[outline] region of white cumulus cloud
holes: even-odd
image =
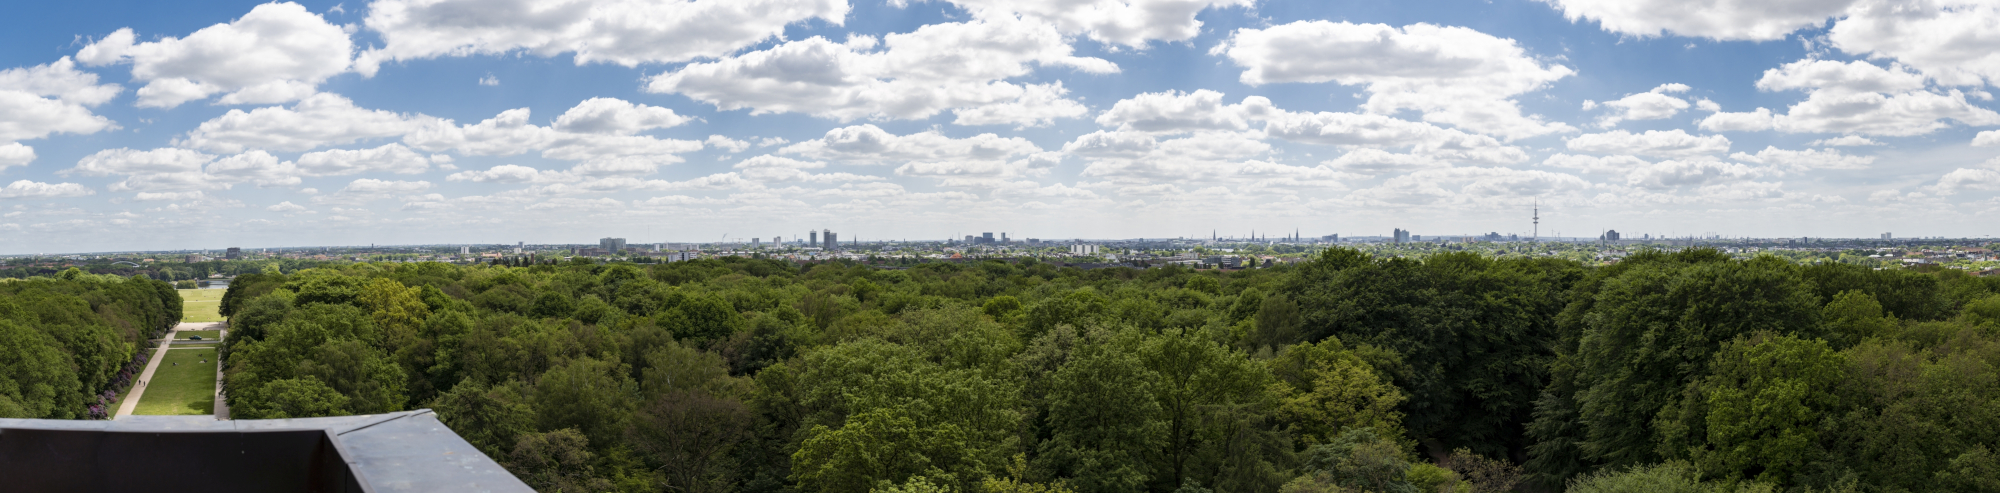
[[[557,118],[552,128],[566,132],[629,135],[652,129],[678,126],[691,120],[691,118],[679,115],[671,109],[632,103],[620,99],[599,97],[582,101]]]
[[[1742,164],[1730,163],[1702,158],[1695,159],[1671,160],[1662,161],[1631,170],[1625,179],[1628,185],[1652,189],[1664,189],[1701,186],[1757,176],[1756,171]]]
[[[645,117],[643,109],[635,106],[634,119],[585,117],[570,122],[594,122],[581,127],[609,133],[577,133],[531,124],[531,109],[521,108],[504,111],[494,117],[474,124],[460,125],[451,120],[428,120],[404,137],[404,142],[412,147],[430,152],[456,151],[464,154],[506,156],[540,150],[545,158],[584,162],[582,167],[595,175],[632,174],[652,173],[659,166],[683,161],[677,154],[698,151],[704,146],[701,141],[663,139],[642,135],[622,135],[617,133],[626,130],[636,131],[659,121],[660,112]]]
[[[997,161],[1043,152],[1038,146],[1022,137],[1002,137],[988,132],[966,138],[952,138],[935,131],[929,131],[906,135],[896,135],[870,124],[831,129],[823,137],[790,145],[780,149],[779,154],[794,154],[855,164],[894,164],[915,161],[939,162],[944,161]]]
[[[1185,41],[1197,35],[1203,23],[1195,18],[1199,12],[1210,8],[1255,6],[1253,0],[948,0],[953,3],[974,11],[996,11],[1020,15],[1054,24],[1065,33],[1080,33],[1100,42],[1143,48],[1149,41]],[[905,0],[891,0],[899,3]]]
[[[1636,134],[1624,130],[1582,135],[1567,140],[1566,146],[1570,151],[1607,155],[1685,156],[1722,153],[1729,149],[1730,140],[1722,135],[1695,136],[1678,129],[1665,131],[1651,130]]]
[[[1322,164],[1336,169],[1366,175],[1378,175],[1410,172],[1419,170],[1449,167],[1448,163],[1429,156],[1393,153],[1376,149],[1360,148],[1351,151],[1335,159],[1326,161]]]
[[[1937,183],[1928,189],[1939,195],[1954,195],[1961,192],[1972,191],[1989,191],[2000,190],[2000,172],[1992,169],[1980,169],[1958,168],[1940,177]]]
[[[184,137],[175,141],[175,145],[218,152],[235,153],[250,149],[277,151],[304,151],[327,145],[340,145],[367,139],[401,136],[414,130],[418,124],[436,119],[420,115],[406,115],[383,110],[373,110],[357,107],[351,100],[335,94],[321,93],[307,97],[290,107],[268,107],[245,111],[233,109],[223,115],[204,122]]]
[[[1795,30],[1819,26],[1829,19],[1843,14],[1849,6],[1865,0],[1803,0],[1781,1],[1695,0],[1544,0],[1560,10],[1571,21],[1595,21],[1606,31],[1634,36],[1651,37],[1667,34],[1723,40],[1780,40]]]
[[[213,160],[214,156],[192,150],[176,148],[160,148],[144,151],[122,148],[103,150],[81,159],[74,168],[68,169],[64,173],[79,173],[89,176],[100,176],[118,174],[180,173],[200,171],[203,164]]]
[[[11,166],[25,165],[35,160],[36,155],[32,147],[17,143],[0,144],[0,171]]]
[[[1528,159],[1527,153],[1520,148],[1506,145],[1495,138],[1442,127],[1422,122],[1414,122],[1383,115],[1360,113],[1319,112],[1315,113],[1288,113],[1271,119],[1263,129],[1267,135],[1288,141],[1339,146],[1353,146],[1386,149],[1405,149],[1409,152],[1448,160],[1497,164],[1517,163]]]
[[[1568,67],[1545,63],[1529,56],[1516,42],[1467,28],[1417,24],[1398,28],[1386,25],[1320,21],[1302,21],[1261,29],[1239,29],[1210,53],[1225,55],[1244,70],[1239,79],[1247,84],[1336,82],[1343,85],[1365,85],[1371,97],[1362,107],[1371,113],[1390,114],[1406,109],[1424,112],[1424,120],[1511,139],[1570,130],[1566,124],[1542,121],[1539,117],[1523,115],[1514,98],[1576,73]]]
[[[2000,26],[2000,4],[1989,0],[1875,0],[1859,4],[1829,30],[1827,37],[1835,47],[1847,52],[1897,60],[1947,85],[1975,85],[2000,83],[2000,36],[1994,36],[1994,26]]]
[[[537,169],[525,166],[508,164],[496,166],[486,170],[471,170],[458,172],[447,176],[447,181],[467,181],[479,183],[493,182],[498,183],[524,183],[533,181],[543,172]]]
[[[349,70],[354,47],[346,31],[293,2],[261,4],[237,20],[207,27],[181,38],[165,37],[157,41],[137,42],[137,34],[130,28],[120,29],[78,51],[77,60],[92,65],[131,63],[133,79],[149,83],[138,91],[139,106],[169,108],[218,93],[229,93],[219,104],[263,104],[293,101],[312,94],[317,83]]]
[[[357,174],[367,172],[387,172],[401,174],[412,174],[421,173],[429,169],[429,160],[404,146],[394,143],[370,149],[351,150],[337,149],[307,153],[300,156],[296,162],[298,169],[311,176],[327,176]]]
[[[1821,149],[1789,150],[1768,146],[1755,154],[1740,152],[1732,154],[1731,158],[1740,161],[1768,165],[1782,170],[1801,171],[1816,169],[1865,169],[1877,159],[1873,156],[1847,155],[1836,149]]]
[[[1583,109],[1588,110],[1600,105],[1607,108],[1611,111],[1599,119],[1599,125],[1607,128],[1612,127],[1625,120],[1651,120],[1669,118],[1690,107],[1688,101],[1667,94],[1687,91],[1691,88],[1683,84],[1672,83],[1659,86],[1647,92],[1628,95],[1620,99],[1601,103],[1586,101]]]
[[[364,52],[357,62],[359,71],[372,75],[383,62],[431,58],[441,56],[494,55],[522,52],[546,57],[573,52],[576,64],[599,62],[633,66],[643,63],[669,63],[724,56],[750,45],[782,35],[787,26],[816,19],[839,26],[850,8],[846,0],[575,0],[555,2],[531,0],[380,0],[370,3],[365,25],[380,35],[387,45]]]
[[[1865,137],[1849,135],[1840,137],[1815,140],[1808,144],[1808,146],[1843,147],[1874,146],[1880,146],[1884,144]]]
[[[1267,119],[1282,112],[1273,107],[1269,99],[1259,96],[1246,97],[1240,103],[1232,105],[1223,103],[1223,93],[1203,89],[1188,93],[1173,91],[1154,93],[1144,93],[1119,101],[1095,120],[1098,124],[1120,130],[1162,133],[1179,133],[1202,130],[1240,131],[1248,129],[1250,121]]]
[[[29,92],[0,89],[0,143],[39,138],[55,133],[88,134],[118,127],[111,120],[94,114],[83,105],[44,97]]]
[[[750,109],[752,113],[797,112],[845,121],[861,118],[921,119],[946,111],[956,112],[959,124],[996,124],[1039,125],[1085,113],[1083,105],[1065,98],[1061,83],[1015,85],[1004,80],[1030,74],[1034,66],[1062,66],[1093,73],[1115,73],[1119,68],[1103,59],[1076,57],[1064,36],[1048,24],[1007,16],[988,16],[965,22],[924,25],[912,32],[885,35],[881,40],[863,36],[839,44],[820,36],[783,43],[771,48],[689,65],[651,79],[645,90],[657,93],[678,93],[725,110]]]
[[[91,195],[95,193],[91,188],[80,184],[72,183],[45,183],[26,180],[18,180],[0,189],[0,199],[21,199],[75,197]]]
[[[234,182],[249,182],[261,187],[295,186],[301,184],[301,174],[295,162],[283,161],[266,151],[249,151],[240,154],[219,158],[207,165],[204,171],[207,175],[223,181]]]
[[[1712,131],[1744,131],[1775,130],[1794,133],[1835,133],[1852,135],[1907,136],[1927,134],[1950,126],[1947,120],[1979,126],[2000,124],[2000,114],[1969,102],[1967,94],[1959,90],[1926,89],[1924,76],[1897,66],[1886,68],[1864,61],[1840,62],[1807,59],[1793,62],[1766,71],[1756,84],[1759,89],[1769,91],[1807,90],[1806,100],[1790,106],[1782,115],[1763,108],[1750,112],[1717,112],[1700,122],[1701,129]]]
[[[50,96],[64,102],[85,106],[95,106],[107,102],[123,91],[123,86],[116,84],[98,84],[98,74],[77,70],[75,62],[69,57],[63,57],[55,62],[36,66],[0,70],[0,90],[18,91],[39,96]]]

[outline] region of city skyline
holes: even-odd
[[[1978,34],[2000,23],[2000,4],[1985,0],[1941,0],[1893,10],[1887,0],[1823,1],[1786,9],[1752,2],[1636,0],[1631,10],[1585,0],[1359,2],[1106,0],[1074,2],[772,0],[765,2],[578,0],[561,9],[494,8],[476,19],[453,16],[471,0],[158,4],[132,1],[33,3],[0,22],[0,179],[0,256],[41,252],[150,251],[250,245],[483,244],[623,238],[702,243],[721,237],[799,240],[803,229],[874,241],[1009,232],[1013,238],[1199,238],[1205,230],[1389,237],[1395,230],[1585,238],[1602,234],[1779,238],[1990,237],[2000,220],[1999,41]]]

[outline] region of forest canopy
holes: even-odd
[[[1176,268],[1083,270],[1029,260],[922,264],[906,268],[734,258],[642,265],[588,261],[462,266],[433,263],[350,264],[237,276],[221,302],[231,330],[224,347],[226,394],[236,419],[329,416],[430,408],[464,438],[543,491],[953,492],[1720,491],[1994,491],[2000,460],[2000,282],[1955,271],[1880,270],[1843,264],[1802,265],[1770,256],[1738,261],[1710,249],[1642,253],[1611,265],[1459,253],[1400,259],[1335,248],[1294,266],[1224,272]],[[94,371],[25,370],[0,376],[0,413],[70,418],[32,395],[92,392],[99,350],[64,342],[86,322],[53,321],[0,304],[0,363]],[[0,285],[62,293],[86,282],[40,279]],[[148,286],[143,280],[98,281],[99,285]]]

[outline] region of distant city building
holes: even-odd
[[[607,238],[600,239],[599,249],[614,253],[625,250],[627,243],[625,238]]]
[[[1335,243],[1339,242],[1339,234],[1332,234],[1330,235],[1323,236],[1319,239],[1326,242]]]
[[[1411,235],[1408,231],[1400,229],[1394,229],[1392,239],[1393,243],[1399,244],[1413,241]]]
[[[1070,247],[1071,254],[1078,255],[1095,255],[1099,253],[1099,248],[1097,245],[1075,244]]]
[[[1893,238],[1892,233],[1886,232],[1880,235],[1881,240],[1889,240]]]
[[[518,242],[513,252],[514,254],[519,255],[523,253],[524,247],[524,242]]]
[[[995,239],[994,234],[990,232],[984,232],[981,237],[975,239],[975,243],[982,244],[989,244],[994,243]]]
[[[1004,243],[1008,243],[1009,241],[1007,234],[1008,233],[1002,232],[1000,235],[1000,242]]]
[[[829,229],[822,231],[824,249],[829,250],[837,249],[838,245],[837,234]]]
[[[237,247],[228,247],[225,254],[225,259],[232,260],[241,259],[241,249]]]
[[[462,245],[460,254],[463,255],[469,255],[470,253],[470,247],[468,246],[463,246]]]
[[[1620,233],[1615,230],[1607,230],[1600,239],[1606,241],[1620,241],[1621,237]]]
[[[819,241],[818,231],[809,231],[808,246],[818,245]]]
[[[697,257],[696,253],[687,251],[677,251],[675,252],[670,252],[663,256],[665,262],[675,262],[693,260]]]
[[[761,247],[761,238],[753,237],[751,243],[752,247]]]

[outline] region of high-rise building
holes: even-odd
[[[622,238],[608,238],[601,238],[599,248],[603,250],[607,253],[615,253],[626,249],[626,239]]]
[[[808,246],[813,246],[819,244],[819,237],[817,231],[809,231]]]
[[[989,232],[984,232],[981,237],[977,239],[979,243],[985,244],[989,244],[994,243],[995,238],[993,233]]]
[[[523,253],[524,247],[524,242],[517,242],[517,246],[515,248],[513,252],[515,255],[519,255]]]
[[[1892,233],[1887,232],[1880,234],[1880,238],[1884,240],[1889,240],[1893,238]]]
[[[751,243],[752,247],[761,247],[761,238],[753,237]]]
[[[1412,241],[1411,236],[1409,232],[1398,228],[1393,231],[1392,241],[1397,244],[1406,243]]]
[[[1007,243],[1009,240],[1007,234],[1008,233],[1003,232],[1001,233],[1000,234],[1000,242],[1003,243]]]
[[[228,247],[225,254],[225,259],[232,260],[241,259],[241,249],[237,247]]]
[[[1620,233],[1615,230],[1607,230],[1604,234],[1601,239],[1607,241],[1619,241],[1621,237]]]
[[[470,253],[470,247],[468,246],[462,246],[461,249],[461,255],[469,255]]]
[[[823,240],[825,249],[830,250],[836,249],[838,247],[837,234],[829,229],[822,231]]]

